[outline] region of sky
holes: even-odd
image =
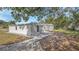
[[[4,11],[0,11],[0,20],[9,21],[13,19],[11,15],[10,11],[6,10],[2,10]]]
[[[2,10],[4,11],[0,11],[0,20],[3,20],[8,22],[9,21],[14,20],[14,19],[11,15],[11,11],[9,10]],[[37,17],[34,17],[30,16],[28,22],[27,20],[28,23],[33,22],[37,22]],[[23,20],[22,22],[24,22]]]

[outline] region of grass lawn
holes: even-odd
[[[9,44],[21,41],[25,39],[26,37],[13,34],[7,33],[3,31],[0,30],[0,45],[2,45],[6,44],[4,45]]]
[[[79,35],[79,31],[74,31],[70,30],[58,29],[53,30],[56,32],[63,32],[64,34],[71,35],[75,35],[73,36],[78,35]]]

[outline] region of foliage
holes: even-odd
[[[66,30],[71,23],[72,23],[74,27],[79,25],[79,8],[77,7],[8,7],[6,8],[0,8],[0,10],[6,9],[11,10],[12,18],[13,16],[16,21],[20,21],[22,19],[26,21],[28,20],[29,16],[36,16],[38,19],[38,21],[41,21],[43,18],[45,23],[49,23],[54,24],[58,29],[59,27],[66,28]]]
[[[56,29],[53,31],[57,32],[61,32],[67,35],[71,35],[75,36],[79,35],[79,31],[72,31],[74,30],[70,31],[72,30],[67,30],[63,29],[59,28],[61,29]]]
[[[13,17],[17,20],[20,20],[22,18],[27,21],[30,15],[31,16],[37,16],[39,21],[41,19],[45,16],[51,16],[52,15],[52,11],[54,16],[55,16],[55,15],[57,12],[59,8],[57,7],[52,8],[46,7],[47,8],[43,7],[25,7],[27,8],[23,7],[11,7],[13,8],[8,8],[12,10],[12,12],[11,12]],[[56,13],[54,13],[55,11]]]
[[[9,23],[4,21],[0,20],[0,28],[4,28],[2,29],[7,28],[8,28]]]

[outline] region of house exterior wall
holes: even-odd
[[[12,33],[20,34],[27,35],[28,28],[26,27],[28,26],[9,26],[9,32]],[[22,27],[24,28],[21,28]]]
[[[49,24],[41,24],[43,25],[39,24],[25,24],[27,25],[22,25],[18,26],[20,25],[9,26],[9,32],[12,33],[20,34],[28,36],[33,35],[38,35],[42,33],[46,33],[50,31],[53,31],[54,27],[53,25]]]
[[[42,28],[42,31],[45,32],[53,31],[54,27],[52,24],[44,24]]]
[[[32,24],[33,25],[28,25],[28,28],[29,30],[27,35],[39,35],[41,33],[41,29],[40,31],[41,27],[40,25]],[[39,28],[37,28],[38,26]]]

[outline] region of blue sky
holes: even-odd
[[[14,19],[12,17],[10,11],[6,10],[2,10],[4,11],[0,11],[0,20],[9,21]]]
[[[0,11],[0,20],[9,21],[14,20],[14,19],[11,15],[11,11],[9,10],[2,10],[4,11]],[[30,16],[28,21],[26,21],[30,23],[31,22],[37,22],[37,17],[34,17]]]

